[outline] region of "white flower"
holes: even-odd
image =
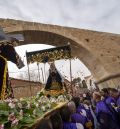
[[[64,96],[63,95],[59,95],[61,96],[58,96],[57,101],[60,102],[64,102],[65,100]]]
[[[10,102],[8,105],[11,109],[14,108],[15,108],[15,104]]]
[[[39,105],[37,102],[34,102],[34,104],[38,109]]]
[[[38,95],[37,93],[36,98],[39,98],[39,94]]]
[[[38,102],[41,103],[41,99],[39,99]]]
[[[50,101],[49,100],[46,96],[41,96],[40,99],[41,104],[42,103],[46,103]]]
[[[18,107],[21,108],[22,108],[22,104],[20,103],[18,103]]]
[[[14,97],[13,102],[18,102],[18,99],[15,99]]]
[[[16,117],[15,116],[14,112],[10,114],[9,113],[8,120],[11,121],[15,120]]]
[[[30,109],[30,102],[28,100],[26,108],[29,109]]]
[[[23,116],[23,110],[20,110],[19,114],[21,115],[19,116]]]
[[[12,99],[10,98],[3,101],[7,103],[12,103]]]
[[[39,104],[37,103],[35,104],[38,109],[39,105]]]
[[[33,112],[34,115],[36,115],[36,109],[34,109]]]
[[[19,120],[17,118],[13,120],[11,124],[11,127],[18,125]]]
[[[44,111],[46,110],[44,105],[43,107],[42,105],[41,110]]]
[[[51,107],[51,104],[49,103],[48,102],[47,106],[50,110]]]
[[[30,109],[30,103],[28,103],[26,107],[28,109]]]
[[[51,98],[50,101],[51,103],[55,103],[56,101],[56,99],[55,98]]]

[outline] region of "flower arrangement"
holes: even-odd
[[[39,92],[37,95],[29,98],[22,98],[18,100],[19,99],[12,99],[0,100],[0,129],[21,129],[28,128],[34,125],[38,119],[44,117],[44,114],[54,109],[60,103],[67,102],[70,98],[70,96],[66,95],[61,95],[53,97],[47,98],[49,97],[45,96],[42,92]]]

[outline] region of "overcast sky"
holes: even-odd
[[[67,26],[80,28],[106,32],[115,33],[119,33],[120,35],[120,0],[0,0],[0,17],[3,18],[17,19],[21,20],[38,22],[42,23],[53,24],[64,26]],[[81,71],[85,71],[85,75],[90,75],[89,71],[82,66],[80,66],[79,71],[82,69]],[[79,66],[80,61],[77,61],[75,65]],[[16,49],[21,55],[20,49]],[[16,68],[13,66],[11,71]],[[21,57],[23,58],[24,55],[22,53]],[[43,46],[44,50],[47,47]]]
[[[39,22],[43,23],[56,24],[66,26],[70,26],[74,27],[90,29],[99,31],[103,31],[115,33],[120,33],[120,0],[0,0],[0,17],[3,18],[8,18],[19,19],[23,20]]]

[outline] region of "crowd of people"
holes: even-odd
[[[120,94],[118,90],[113,88],[105,88],[100,91],[97,91],[85,93],[81,96],[77,97],[78,96],[73,97],[71,101],[65,106],[55,113],[52,114],[49,118],[45,119],[40,123],[38,125],[36,128],[37,129],[120,129]]]

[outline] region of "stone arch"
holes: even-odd
[[[116,75],[115,74],[119,75],[120,71],[120,54],[119,56],[120,50],[120,35],[116,34],[107,33],[103,32],[99,32],[81,29],[52,25],[37,23],[23,21],[7,19],[0,19],[0,26],[3,27],[6,33],[17,33],[19,32],[23,34],[25,38],[25,42],[20,42],[20,45],[33,42],[34,40],[35,42],[37,38],[38,39],[42,41],[49,41],[48,45],[49,44],[56,45],[54,46],[65,44],[63,43],[71,42],[72,50],[73,54],[78,55],[79,59],[87,66],[92,73],[96,79],[97,82],[102,79],[112,74]],[[115,85],[120,83],[120,79],[111,79],[109,85],[115,86]]]
[[[107,72],[102,66],[100,61],[88,50],[78,43],[69,38],[65,37],[66,36],[61,35],[51,32],[35,30],[24,30],[22,31],[15,31],[10,33],[12,34],[16,34],[16,33],[18,34],[22,32],[23,36],[24,34],[25,40],[25,41],[20,43],[20,45],[30,44],[37,43],[41,44],[45,44],[47,43],[49,45],[59,46],[67,44],[69,42],[71,45],[72,51],[72,55],[73,55],[81,60],[85,65],[91,72],[94,76],[96,79],[96,81],[99,77],[104,75],[108,73]]]

